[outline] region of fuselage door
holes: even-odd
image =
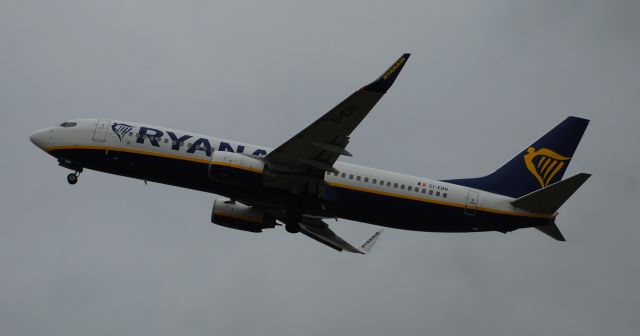
[[[469,190],[465,209],[465,214],[470,215],[468,216],[473,216],[475,215],[478,204],[478,200],[479,194],[477,191]]]
[[[98,142],[106,142],[106,137],[108,128],[110,121],[108,120],[99,120],[96,125],[96,126],[93,137],[93,141]]]

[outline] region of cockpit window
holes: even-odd
[[[59,126],[67,128],[72,127],[78,126],[76,122],[64,122],[59,125]]]

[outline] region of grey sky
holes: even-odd
[[[105,1],[61,1],[1,0],[0,5],[0,117],[3,158],[0,162],[0,332],[4,335],[419,335],[639,335],[640,276],[638,240],[640,113],[640,1],[598,1],[516,0],[239,2],[121,0]],[[561,244],[531,229],[512,233],[444,234],[387,230],[370,256],[339,254],[305,237],[290,235],[281,228],[256,235],[222,228],[208,223],[213,195],[86,171],[77,186],[66,185],[66,171],[28,141],[29,132],[72,118],[98,117],[139,121],[275,147],[357,89],[375,78],[403,51],[414,54],[396,83],[352,137],[350,162],[432,178],[468,177],[486,174],[570,114],[593,120],[566,174],[588,171],[595,176],[563,207],[557,223],[569,241]],[[345,238],[358,243],[376,228],[342,220],[332,225]]]

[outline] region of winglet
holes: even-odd
[[[377,231],[370,237],[358,248],[361,252],[363,254],[369,253],[377,241],[380,237],[383,231],[383,229],[381,229]]]
[[[405,53],[389,68],[377,79],[373,82],[366,86],[364,89],[368,91],[375,92],[386,93],[392,85],[398,76],[403,67],[410,56],[410,53]]]

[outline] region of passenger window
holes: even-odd
[[[341,176],[342,178],[346,178],[346,174],[344,173],[342,173]]]
[[[438,190],[436,193],[436,196],[440,196],[440,192]]]
[[[423,188],[422,191],[423,195],[424,194],[426,193],[426,189]]]
[[[349,179],[353,179],[354,175],[352,174],[350,174],[349,177]]]
[[[377,183],[377,179],[372,179],[372,183],[375,184]]]
[[[357,176],[357,181],[360,181],[361,180],[361,176]]]
[[[367,177],[365,177],[364,181],[367,182],[369,182],[369,178]]]
[[[417,193],[419,192],[419,188],[417,187],[416,186],[414,191]]]
[[[412,186],[408,186],[408,191],[412,191]]]
[[[429,190],[429,195],[433,195],[433,190]]]
[[[384,181],[382,180],[380,180],[379,183],[381,186],[384,186]]]
[[[130,132],[128,133],[129,137],[133,136],[133,132]]]
[[[405,189],[405,185],[403,183],[401,186],[402,191],[403,190]]]
[[[387,187],[391,187],[391,182],[388,182],[387,180]]]
[[[443,193],[443,198],[447,198],[447,193]]]
[[[398,188],[398,183],[394,183],[394,188]]]
[[[166,138],[165,138],[164,142],[165,144],[169,142],[167,141],[170,139]]]

